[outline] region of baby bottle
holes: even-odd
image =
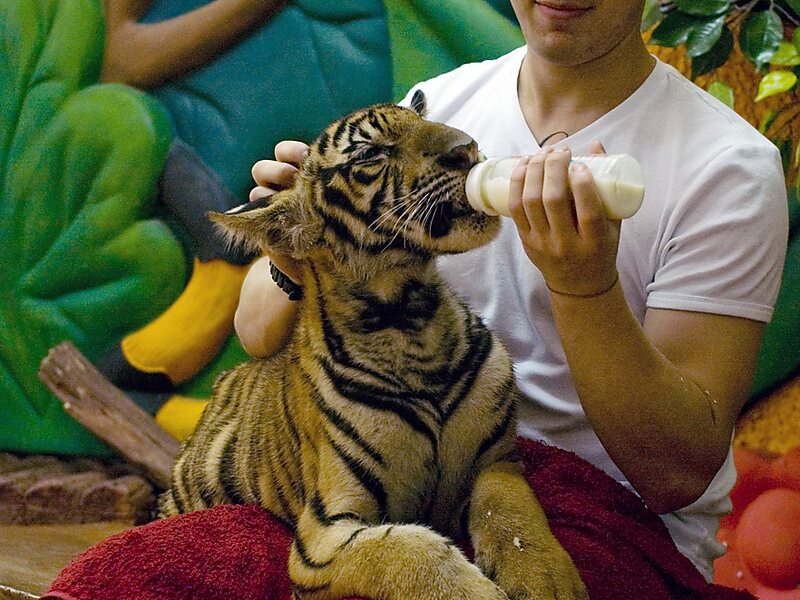
[[[641,166],[632,156],[625,154],[610,155],[578,156],[572,158],[572,162],[584,163],[592,173],[607,216],[611,219],[623,219],[634,215],[641,205],[644,194],[644,179]],[[492,215],[510,216],[508,205],[509,184],[511,173],[521,157],[501,157],[488,159],[478,163],[470,170],[466,182],[466,192],[469,203],[477,210]]]

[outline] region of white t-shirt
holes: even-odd
[[[619,106],[554,147],[569,146],[575,155],[588,152],[590,142],[600,140],[609,154],[627,153],[640,160],[645,176],[645,196],[640,212],[622,223],[617,266],[625,296],[640,324],[648,307],[732,315],[765,322],[770,319],[780,282],[788,229],[786,192],[779,151],[737,114],[687,80],[673,67],[659,61],[641,87]],[[489,245],[465,254],[440,258],[440,270],[450,285],[507,344],[515,363],[517,379],[527,399],[520,408],[519,433],[573,451],[629,487],[628,482],[605,451],[582,410],[556,329],[542,276],[525,255],[512,220],[504,219],[500,236]],[[470,134],[487,157],[532,154],[540,149],[524,118],[517,97],[517,79],[525,47],[492,61],[466,65],[414,87],[402,103],[407,105],[417,88],[425,92],[429,120],[446,123]],[[720,517],[730,510],[728,494],[736,478],[731,453],[703,497],[688,507],[662,517],[681,551],[710,579],[713,560],[723,552],[716,538]]]

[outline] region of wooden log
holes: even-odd
[[[0,600],[36,600],[40,597],[23,591],[4,585],[0,584]]]
[[[73,471],[67,464],[57,462],[52,464],[29,468],[0,475],[0,523],[4,524],[23,523],[27,517],[27,510],[25,500],[25,495],[30,488],[40,481],[52,477],[71,473]]]
[[[21,468],[22,459],[12,454],[5,452],[0,452],[0,473],[10,472]]]
[[[12,454],[3,452],[5,453],[0,453],[0,474],[4,474],[43,466],[52,465],[58,463],[58,459],[52,456],[42,455],[36,455],[23,457],[19,457]]]
[[[20,457],[4,454],[0,459],[8,469],[0,474],[0,524],[73,524],[105,521],[150,522],[156,510],[156,498],[152,484],[132,471],[137,468],[121,459],[109,462],[102,462],[96,459],[77,457],[34,456]]]
[[[93,471],[87,471],[51,477],[41,480],[29,488],[25,494],[23,500],[26,509],[25,524],[73,523],[81,523],[87,521],[100,521],[93,515],[88,515],[83,512],[82,499],[84,494],[90,487],[107,479],[105,472]]]
[[[66,341],[51,349],[40,365],[39,377],[62,402],[67,413],[133,463],[140,466],[151,481],[164,490],[169,485],[173,463],[179,447],[179,442],[168,434],[156,423],[154,418],[135,404],[125,393],[106,379],[78,350],[71,342]]]
[[[154,499],[152,486],[144,479],[136,475],[125,475],[120,477],[100,482],[92,486],[84,492],[82,499],[83,512],[87,515],[92,515],[98,521],[136,521],[141,513],[150,509]]]

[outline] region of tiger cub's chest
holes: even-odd
[[[386,498],[387,517],[400,522],[432,522],[432,506],[440,504],[443,496],[457,501],[474,465],[468,458],[474,456],[474,447],[488,434],[492,424],[486,417],[488,406],[494,404],[494,393],[484,393],[478,373],[483,370],[492,347],[490,336],[483,327],[469,332],[468,343],[459,336],[437,334],[437,344],[429,343],[437,350],[416,355],[410,346],[395,345],[385,359],[388,364],[403,364],[402,368],[384,369],[379,352],[356,355],[339,356],[340,362],[331,357],[322,361],[324,366],[316,386],[322,393],[318,400],[326,409],[326,433],[334,443],[368,466],[381,488],[378,494]]]

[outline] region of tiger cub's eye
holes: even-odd
[[[356,153],[354,157],[357,163],[363,163],[372,162],[382,160],[390,156],[389,148],[382,146],[371,146],[365,146]]]

